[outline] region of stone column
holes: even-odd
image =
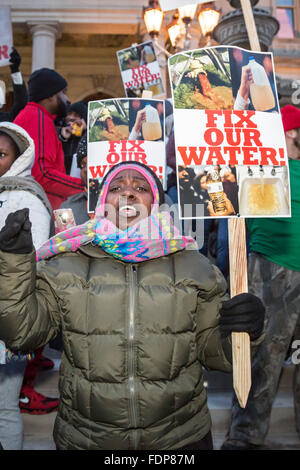
[[[43,67],[46,67],[51,69],[55,69],[55,43],[56,39],[60,34],[60,26],[58,22],[27,22],[28,26],[32,35],[33,42],[32,51],[32,72]]]

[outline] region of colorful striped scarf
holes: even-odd
[[[110,172],[103,185],[93,219],[79,226],[74,227],[54,236],[37,251],[37,261],[65,252],[76,252],[81,245],[92,244],[100,247],[106,252],[114,257],[123,261],[135,263],[161,257],[189,247],[194,243],[193,238],[182,236],[173,224],[172,219],[169,212],[159,212],[159,193],[157,185],[147,168],[131,163],[117,167]],[[104,217],[105,203],[110,183],[123,170],[134,170],[138,172],[149,182],[153,195],[153,207],[150,215],[123,231],[119,229],[109,220]]]

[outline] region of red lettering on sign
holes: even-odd
[[[0,46],[0,60],[5,59],[9,59],[8,48],[8,46],[7,45],[4,45]]]
[[[197,151],[197,147],[188,147],[189,151],[189,157],[187,154],[187,147],[178,147],[178,150],[181,156],[184,163],[184,165],[189,165],[193,164],[197,165],[201,165],[203,160],[206,148],[207,147],[199,147],[200,153],[198,156]]]

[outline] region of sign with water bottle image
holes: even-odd
[[[165,179],[165,134],[164,101],[160,100],[138,99],[133,98],[129,99],[122,98],[89,102],[88,123],[88,212],[94,212],[99,193],[99,188],[102,180],[110,168],[121,162],[132,161],[144,163],[154,171],[163,184]]]
[[[125,91],[127,97],[137,97],[141,98],[144,90],[152,92],[152,98],[158,97],[157,98],[164,94],[164,89],[161,76],[160,67],[157,58],[154,45],[152,41],[148,41],[144,43],[133,45],[132,47],[117,51],[117,55],[123,83]]]
[[[174,107],[174,121],[179,204],[180,208],[180,218],[239,217],[290,217],[290,191],[287,150],[278,100],[272,54],[255,52],[235,47],[219,46],[179,53],[169,58],[169,71]]]

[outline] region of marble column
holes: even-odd
[[[31,22],[27,22],[28,26],[32,35],[33,42],[32,51],[32,72],[43,67],[46,67],[51,69],[55,69],[55,43],[57,38],[60,34],[60,26],[58,22]]]

